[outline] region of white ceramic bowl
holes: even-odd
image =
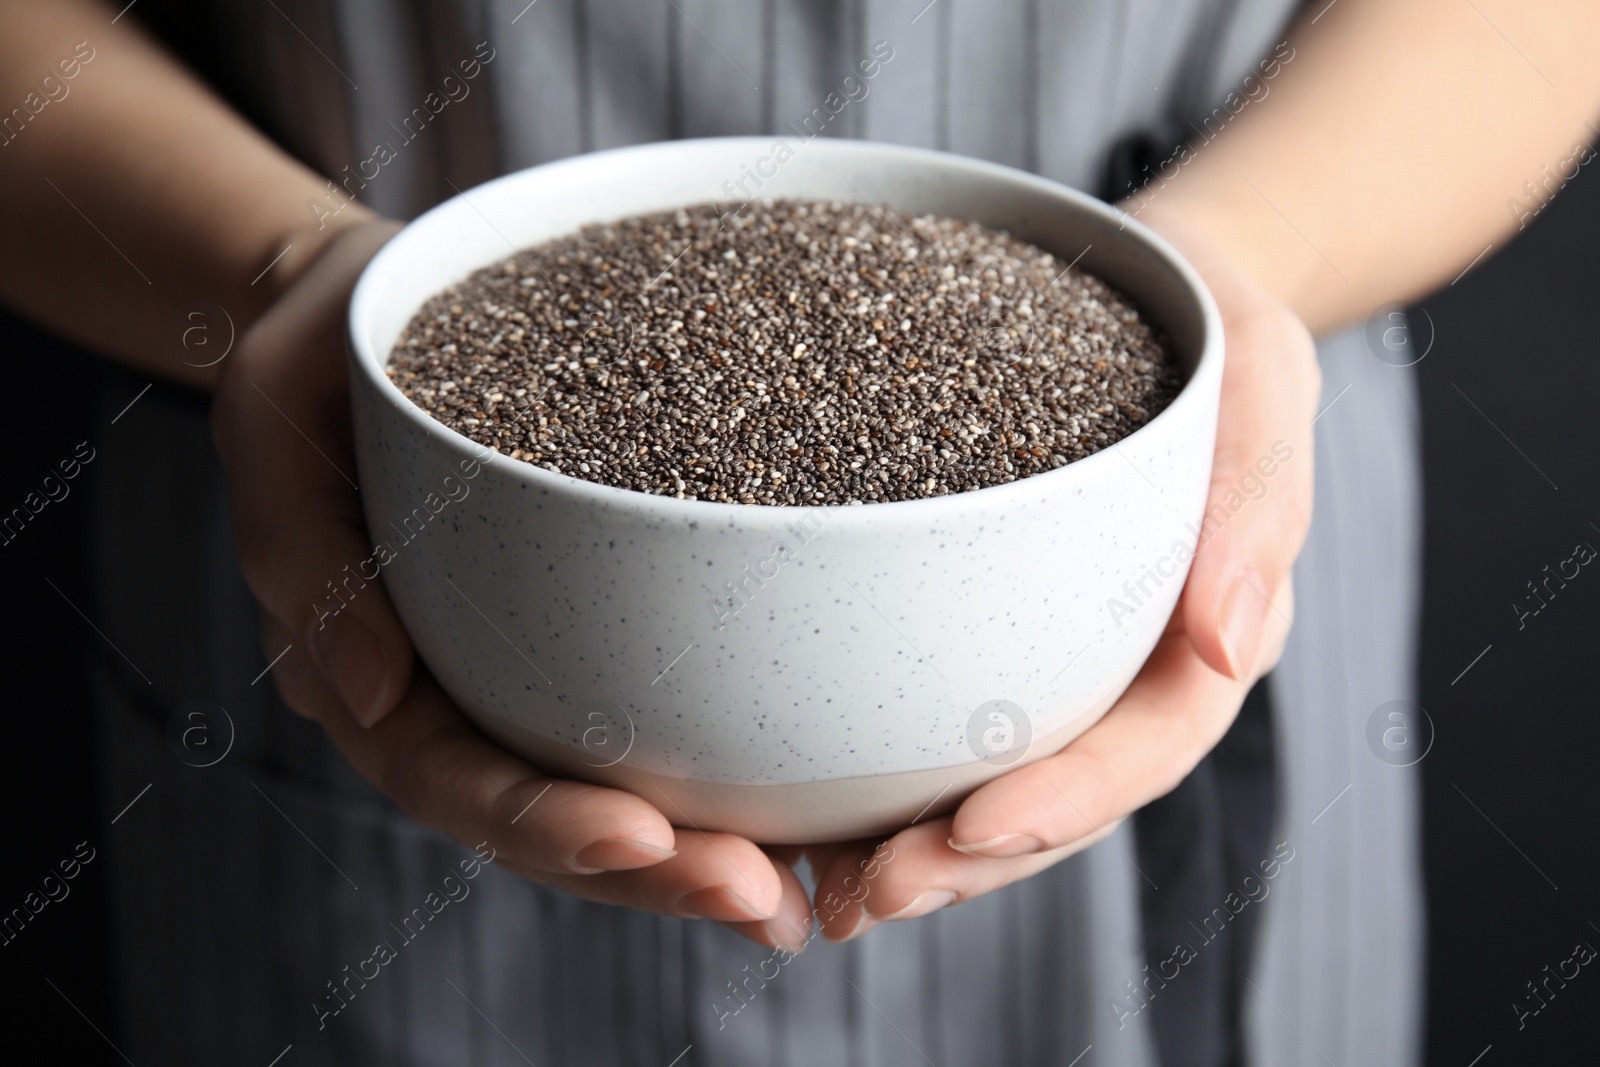
[[[511,174],[452,198],[405,227],[367,266],[350,305],[352,384],[360,482],[371,535],[394,553],[382,572],[397,610],[434,676],[482,730],[546,770],[634,790],[680,825],[736,832],[766,843],[818,842],[876,834],[949,810],[983,781],[1058,750],[1093,723],[1124,690],[1156,643],[1181,590],[1208,487],[1223,358],[1220,316],[1199,278],[1166,243],[1096,199],[1022,172],[947,154],[845,140],[788,141],[794,156],[779,165],[769,138],[676,141],[587,155]],[[586,224],[718,199],[746,173],[760,173],[759,196],[864,200],[1001,227],[1113,283],[1168,333],[1190,377],[1168,409],[1111,449],[1014,483],[944,497],[831,509],[769,507],[686,501],[597,485],[496,455],[441,425],[404,397],[383,372],[393,344],[424,300],[477,269]]]

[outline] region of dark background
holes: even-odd
[[[1537,1008],[1525,984],[1546,978],[1583,941],[1600,948],[1600,800],[1595,789],[1600,727],[1589,669],[1600,656],[1600,565],[1587,566],[1519,630],[1514,601],[1534,605],[1525,584],[1571,557],[1580,541],[1600,547],[1600,424],[1595,289],[1600,273],[1600,183],[1585,169],[1521,237],[1423,305],[1416,326],[1420,343],[1429,319],[1437,337],[1421,365],[1426,486],[1426,565],[1420,696],[1437,734],[1423,764],[1425,850],[1429,909],[1428,1064],[1464,1067],[1491,1046],[1480,1065],[1593,1062],[1600,1033],[1600,967],[1586,967],[1519,1028],[1514,1003]],[[92,463],[64,502],[50,504],[0,555],[0,601],[10,607],[2,645],[8,729],[0,762],[0,812],[8,844],[0,884],[0,914],[8,912],[85,839],[98,848],[114,830],[98,797],[85,658],[107,650],[74,605],[94,616],[94,597],[85,551]],[[13,1040],[48,1039],[55,1062],[122,1063],[95,1029],[116,1040],[108,982],[105,865],[89,864],[62,903],[50,905],[0,952],[0,998]],[[81,440],[90,439],[99,386],[110,377],[131,397],[142,384],[0,313],[0,341],[12,390],[0,436],[0,512],[15,506]]]
[[[1600,263],[1600,183],[1587,166],[1509,249],[1423,304],[1438,331],[1435,349],[1421,364],[1426,483],[1425,594],[1419,697],[1436,727],[1435,749],[1424,759],[1424,832],[1429,918],[1428,1063],[1464,1067],[1492,1043],[1480,1065],[1595,1063],[1600,1042],[1600,966],[1585,967],[1520,1028],[1513,1002],[1537,1009],[1525,983],[1542,981],[1584,941],[1600,950],[1600,797],[1596,791],[1600,733],[1593,669],[1600,658],[1600,558],[1585,568],[1520,628],[1515,603],[1538,607],[1525,584],[1555,571],[1581,541],[1600,549],[1600,360],[1596,359]],[[1490,650],[1458,681],[1453,681],[1487,646]]]

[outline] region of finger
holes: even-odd
[[[260,628],[263,653],[271,662],[270,672],[279,696],[289,708],[304,717],[320,723],[326,718],[345,714],[347,710],[343,702],[311,659],[308,649],[295,647],[295,634],[264,609],[260,613]]]
[[[1294,598],[1292,574],[1278,588],[1269,606],[1265,634],[1258,648],[1254,665],[1246,680],[1252,686],[1275,667],[1281,658],[1291,629],[1294,612]]]
[[[991,858],[1007,858],[1053,850],[1104,832],[1113,823],[1175,787],[1224,734],[1238,712],[1248,685],[1218,674],[1197,657],[1184,634],[1164,636],[1143,669],[1117,704],[1095,725],[1059,753],[1009,773],[983,786],[963,802],[954,817],[951,842],[956,849]]]
[[[866,897],[875,891],[875,884],[882,876],[886,864],[880,863],[872,870],[873,878],[848,881],[863,874],[863,865],[868,864],[881,843],[873,841],[854,841],[835,846],[827,861],[817,867],[817,886],[813,914],[823,937],[830,941],[841,942],[863,934],[877,923],[865,908]],[[882,854],[899,859],[898,849],[884,841]]]
[[[727,926],[749,939],[767,947],[795,954],[802,952],[814,934],[809,893],[792,868],[792,864],[774,854],[774,850],[766,849],[781,883],[781,897],[776,914],[772,919],[754,922],[724,922]]]
[[[731,834],[689,831],[679,834],[677,855],[649,867],[583,876],[547,873],[531,867],[518,872],[590,900],[687,918],[705,918],[739,926],[741,934],[772,923],[780,918],[784,897],[798,888],[805,897],[796,878],[790,886],[777,866],[754,843]]]
[[[589,899],[686,917],[711,918],[740,924],[739,932],[773,948],[792,939],[795,925],[805,928],[807,896],[788,865],[776,865],[757,845],[733,835],[686,831],[678,836],[655,807],[630,793],[546,777],[480,736],[445,700],[428,677],[417,678],[409,695],[383,724],[368,732],[353,724],[309,657],[289,653],[273,667],[274,681],[292,708],[321,722],[352,766],[394,798],[410,816],[471,846],[492,846],[500,867]],[[286,631],[269,616],[264,623],[264,642],[269,649]],[[624,872],[638,877],[612,878],[604,872]]]
[[[880,874],[868,884],[868,891],[828,921],[823,934],[831,941],[846,941],[858,937],[880,923],[919,918],[952,905],[970,900],[1036,874],[1111,834],[1120,822],[1109,824],[1100,832],[1053,850],[1025,856],[995,859],[964,854],[948,846],[954,817],[946,817],[904,830],[888,842],[894,861],[882,864]],[[844,876],[854,869],[849,857],[829,869],[819,881],[818,894],[845,893]]]
[[[675,834],[665,817],[650,804],[632,793],[549,777],[482,736],[456,711],[429,677],[420,676],[386,720],[367,731],[342,712],[318,717],[330,738],[356,770],[395,801],[411,818],[471,846],[486,842],[510,860],[531,870],[577,874],[658,864],[674,856]],[[321,683],[304,659],[285,659],[276,670],[288,674],[287,688],[303,692]]]
[[[1284,308],[1244,289],[1245,284],[1219,268],[1208,275],[1224,313],[1227,353],[1212,477],[1197,553],[1183,596],[1184,625],[1197,652],[1210,667],[1235,679],[1243,679],[1255,661],[1271,599],[1288,576],[1309,527],[1313,484],[1312,427],[1319,382],[1312,340],[1302,324]]]
[[[372,226],[340,237],[243,339],[233,364],[226,366],[213,409],[213,430],[228,479],[240,560],[246,580],[263,606],[293,634],[292,643],[308,651],[357,720],[369,726],[387,712],[405,691],[412,665],[412,647],[386,596],[363,521],[350,439],[349,399],[343,338],[345,305],[358,270],[389,231]]]
[[[859,936],[878,922],[880,918],[904,909],[899,907],[891,909],[873,904],[881,895],[887,872],[907,866],[902,844],[909,844],[915,852],[920,845],[920,833],[930,823],[905,830],[889,840],[867,839],[836,846],[828,863],[817,868],[818,876],[813,917],[820,925],[821,931],[829,940],[840,941]]]

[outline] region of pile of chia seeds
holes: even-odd
[[[688,499],[767,505],[834,505],[923,498],[983,488],[1048,471],[1107,447],[1146,423],[1174,399],[1184,380],[1162,336],[1109,285],[1016,238],[969,222],[837,202],[769,201],[743,206],[708,204],[591,227],[487,267],[428,301],[408,325],[391,356],[388,374],[403,392],[438,421],[507,456],[602,484]]]

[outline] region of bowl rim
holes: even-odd
[[[613,172],[633,165],[636,173],[645,172],[650,156],[694,151],[704,147],[770,149],[772,136],[736,136],[656,141],[575,155],[511,172],[457,193],[408,222],[365,265],[351,294],[346,317],[346,347],[354,378],[402,413],[426,436],[440,439],[464,458],[505,469],[513,477],[541,490],[576,497],[580,503],[652,511],[658,518],[697,521],[743,519],[767,524],[821,511],[831,513],[830,521],[856,512],[887,517],[916,521],[1006,504],[1009,498],[1043,489],[1058,492],[1065,478],[1087,478],[1115,460],[1116,448],[1175,421],[1192,407],[1209,403],[1198,384],[1220,376],[1224,350],[1223,322],[1214,297],[1197,271],[1171,244],[1132,215],[1086,193],[1047,178],[1001,164],[942,151],[858,139],[820,138],[806,143],[809,152],[890,156],[1001,185],[1033,189],[1073,209],[1098,216],[1139,242],[1181,280],[1190,298],[1198,302],[1201,322],[1200,352],[1191,372],[1174,400],[1146,424],[1086,457],[1010,482],[931,497],[846,504],[750,504],[680,498],[600,483],[552,471],[481,444],[438,421],[401,391],[385,372],[388,355],[376,352],[365,323],[383,297],[377,278],[393,259],[417,254],[409,244],[431,219],[470,205],[472,195],[494,187],[519,184],[592,168]],[[489,258],[475,270],[497,261]]]

